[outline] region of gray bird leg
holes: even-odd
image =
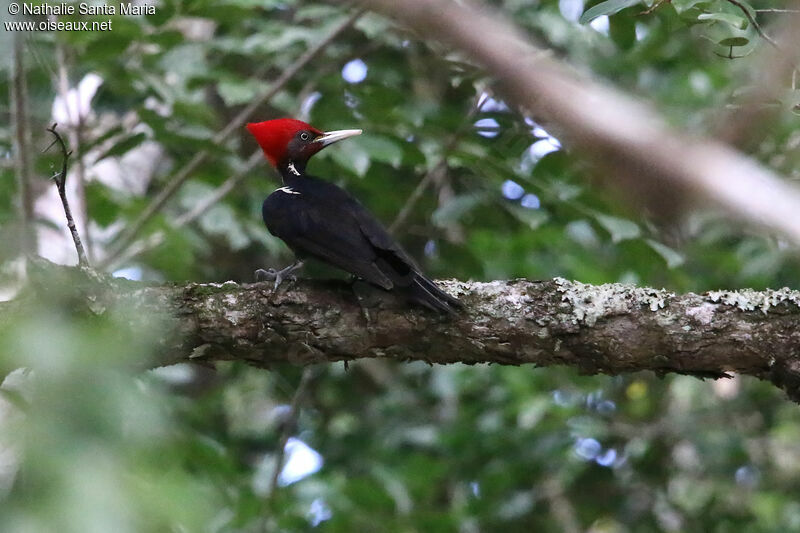
[[[294,263],[281,270],[277,270],[270,268],[266,270],[262,269],[257,269],[254,274],[257,281],[274,281],[273,292],[277,291],[280,284],[286,279],[295,280],[296,278],[293,274],[293,272],[303,267],[305,263],[301,260],[296,260]]]

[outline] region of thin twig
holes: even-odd
[[[639,13],[640,16],[643,16],[648,15],[652,13],[661,6],[666,3],[668,3],[672,0],[657,0],[651,7],[646,10]]]
[[[67,147],[63,139],[56,129],[58,124],[52,124],[54,125],[46,130],[53,134],[55,139],[45,151],[57,143],[60,147],[62,155],[62,167],[61,171],[53,176],[55,182],[61,199],[67,223],[73,239],[76,249],[80,266],[88,267],[89,263],[85,251],[81,242],[80,236],[74,221],[66,194],[66,178],[68,166],[68,159],[72,152],[68,151]]]
[[[759,35],[772,46],[776,49],[780,50],[779,44],[766,34],[749,10],[747,6],[742,3],[738,0],[725,0],[729,3],[739,8],[740,9]]]
[[[220,145],[249,118],[252,113],[275,95],[303,68],[332,43],[337,36],[348,28],[365,12],[361,8],[350,16],[314,47],[306,52],[292,65],[260,96],[256,98],[230,121],[225,127],[216,134],[212,140],[214,144]],[[114,246],[109,252],[102,264],[104,266],[112,262],[124,252],[143,228],[161,209],[188,179],[191,175],[207,158],[210,153],[206,150],[201,150],[188,163],[181,168],[167,185],[150,203],[143,211],[119,236]]]
[[[450,154],[458,144],[473,119],[483,106],[479,94],[477,102],[470,109],[460,127],[448,138],[443,147],[441,157],[433,167],[427,172],[414,189],[393,221],[388,228],[390,233],[395,233],[400,226],[402,226],[421,197],[430,184],[438,180],[440,176],[447,168],[447,159]]]
[[[408,216],[429,185],[433,182],[435,175],[443,169],[446,163],[446,154],[431,168],[419,182],[406,201],[397,216],[388,228],[390,233],[395,233],[398,228],[405,222]]]
[[[61,40],[55,39],[55,52],[57,71],[54,75],[57,92],[62,100],[69,125],[67,129],[68,140],[74,151],[76,157],[73,166],[73,174],[77,176],[76,189],[79,217],[83,220],[84,230],[84,240],[88,258],[93,261],[93,247],[90,229],[88,206],[86,195],[86,168],[84,162],[83,141],[84,118],[79,105],[71,106],[69,99],[69,80],[66,56]],[[55,20],[57,17],[51,15],[50,19]]]
[[[300,381],[294,394],[290,406],[290,410],[284,422],[276,457],[274,471],[271,479],[268,499],[272,499],[277,489],[280,473],[283,467],[285,456],[285,449],[288,441],[295,429],[300,412],[301,405],[304,399],[310,383],[316,375],[317,367],[313,366],[308,366],[304,368]]]
[[[757,9],[753,10],[758,14],[763,13],[800,13],[800,10],[796,9],[781,9],[769,8],[767,9]]]

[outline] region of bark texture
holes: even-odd
[[[439,316],[419,308],[412,308],[385,292],[369,288],[356,291],[345,282],[301,281],[272,294],[270,284],[223,284],[153,285],[110,278],[74,268],[47,266],[45,280],[72,289],[71,305],[85,314],[101,314],[112,308],[125,308],[130,316],[158,322],[156,359],[149,366],[186,361],[240,360],[261,367],[287,361],[298,365],[379,357],[435,363],[569,365],[587,373],[615,374],[645,370],[661,373],[673,372],[704,377],[722,377],[732,371],[772,381],[797,401],[800,396],[800,292],[787,289],[759,291],[748,290],[677,294],[662,290],[613,284],[595,286],[559,279],[540,281],[519,280],[482,282],[440,281],[441,286],[467,304],[463,313],[455,318]],[[24,296],[0,305],[0,320],[24,307]]]

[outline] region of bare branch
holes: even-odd
[[[47,149],[57,143],[60,147],[62,155],[62,168],[60,172],[53,176],[61,199],[69,230],[70,230],[78,256],[80,266],[88,267],[89,263],[76,226],[74,220],[66,194],[66,180],[69,156],[73,153],[69,151],[63,139],[57,130],[57,124],[53,124],[47,131],[53,134],[55,139]]]
[[[489,70],[501,83],[505,96],[527,110],[549,130],[553,130],[579,153],[586,154],[625,190],[636,193],[655,210],[675,208],[690,201],[709,202],[724,208],[733,216],[745,222],[769,228],[786,236],[796,245],[800,245],[800,190],[763,166],[720,142],[674,130],[649,106],[627,95],[578,74],[551,57],[551,53],[535,47],[513,26],[497,15],[491,15],[462,3],[427,0],[365,0],[365,4],[411,27],[421,35],[438,39],[456,47]]]
[[[351,15],[320,42],[304,54],[292,65],[284,71],[281,75],[265,92],[255,99],[229,122],[225,127],[216,134],[212,140],[216,144],[222,144],[230,137],[232,133],[242,126],[252,113],[275,95],[301,70],[334,41],[336,37],[350,27],[363,14],[363,10],[359,10]],[[101,264],[102,268],[116,260],[131,244],[146,224],[155,216],[207,158],[209,154],[207,150],[202,150],[177,172],[171,180],[132,223],[131,222],[119,236],[113,247]]]

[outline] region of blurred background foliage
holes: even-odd
[[[214,370],[183,365],[141,373],[137,368],[152,348],[147,334],[160,323],[116,308],[91,319],[75,307],[72,283],[40,280],[45,297],[0,323],[0,427],[0,531],[454,531],[800,531],[800,413],[776,389],[747,378],[710,383],[680,376],[585,377],[568,368],[535,369],[364,361],[316,368],[296,399],[302,369],[289,367],[266,371],[222,363]],[[201,150],[209,156],[136,236],[134,244],[153,243],[104,266],[115,275],[149,281],[251,281],[254,269],[290,262],[289,251],[263,229],[259,205],[278,182],[266,163],[245,166],[256,146],[239,123],[225,140],[214,137],[309,49],[321,41],[352,12],[341,5],[287,0],[162,0],[150,16],[112,16],[112,32],[0,33],[3,49],[20,51],[22,70],[5,54],[0,93],[0,268],[5,299],[16,293],[24,239],[19,222],[19,155],[30,157],[38,252],[56,262],[75,263],[50,176],[60,163],[44,128],[57,121],[74,151],[68,189],[93,263],[100,264],[156,194]],[[561,276],[591,283],[624,282],[693,292],[719,288],[799,286],[796,255],[783,241],[734,224],[703,206],[680,218],[653,218],[599,185],[599,177],[543,127],[500,99],[490,78],[465,57],[365,13],[251,115],[253,120],[295,115],[325,129],[363,127],[365,135],[328,149],[313,159],[309,170],[345,186],[388,224],[395,233],[432,276],[480,280]],[[492,2],[533,38],[579,69],[654,103],[672,123],[694,133],[713,135],[722,111],[734,112],[759,80],[764,44],[739,8],[724,0],[620,1],[496,0]],[[790,180],[800,179],[797,93],[786,79],[771,121],[747,150]],[[16,143],[14,82],[24,72],[29,140]],[[781,18],[773,1],[740,2],[769,32]],[[185,214],[231,177],[244,172],[226,197],[187,222]],[[317,266],[308,275],[335,276],[334,272]]]

